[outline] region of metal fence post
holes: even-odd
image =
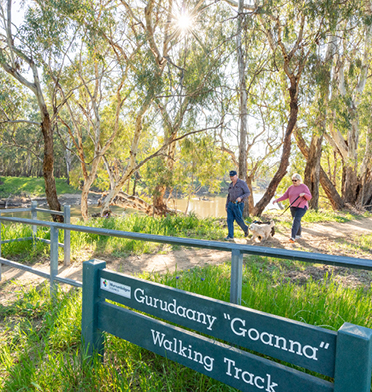
[[[103,333],[97,329],[97,304],[99,301],[99,293],[100,283],[98,279],[99,270],[105,269],[106,265],[105,261],[95,260],[90,260],[83,263],[83,275],[82,298],[82,338],[83,352],[92,355],[94,351],[99,353],[103,359],[104,346],[103,343]]]
[[[71,250],[71,237],[70,230],[64,229],[64,263],[65,267],[70,265]],[[71,215],[70,210],[70,206],[65,204],[64,209],[64,223],[69,224],[70,224],[70,219]]]
[[[365,392],[370,392],[371,380],[372,358],[372,330],[367,328],[348,323],[344,323],[338,331],[336,351],[335,373],[334,382],[334,392],[348,392],[352,391]]]
[[[231,271],[231,275],[230,298],[230,302],[236,304],[241,304],[242,292],[242,273],[243,257],[242,253],[238,250],[232,250]]]
[[[33,220],[37,220],[37,209],[36,211],[37,205],[37,201],[32,201],[31,204],[31,219]],[[34,237],[36,237],[37,231],[37,227],[36,225],[32,225],[33,238]]]
[[[50,237],[50,242],[51,240],[50,247],[50,292],[52,297],[55,293],[57,288],[57,284],[58,284],[55,280],[55,278],[58,274],[58,232],[59,230],[55,227],[51,226]]]

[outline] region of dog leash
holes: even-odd
[[[283,211],[283,213],[278,216],[282,216],[289,208],[293,206],[293,205],[297,200],[298,199],[302,196],[298,196],[287,208]]]

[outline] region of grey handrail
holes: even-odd
[[[230,300],[232,303],[241,304],[242,282],[242,274],[243,254],[257,255],[277,258],[345,267],[372,270],[372,260],[325,254],[274,248],[269,248],[261,246],[245,245],[227,242],[203,240],[148,234],[128,232],[124,231],[92,227],[55,222],[51,222],[22,218],[0,216],[0,221],[4,221],[28,224],[38,226],[50,227],[52,232],[56,233],[60,229],[71,231],[75,231],[114,237],[153,242],[217,250],[231,252],[231,277]],[[58,245],[55,246],[51,256],[51,282],[56,274],[56,267],[58,263]],[[58,235],[54,234],[55,241],[58,241]]]
[[[75,231],[101,235],[160,243],[211,249],[231,252],[235,250],[245,254],[258,255],[277,258],[325,264],[353,268],[372,270],[372,259],[359,259],[350,257],[308,252],[274,248],[252,245],[245,245],[227,242],[204,240],[148,234],[129,232],[117,230],[92,227],[54,222],[48,222],[44,221],[0,216],[0,220],[8,221],[48,227],[54,227],[58,229],[65,229]]]

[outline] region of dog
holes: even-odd
[[[260,241],[267,240],[270,236],[274,236],[275,232],[274,226],[274,222],[273,221],[267,222],[253,221],[249,227],[249,228],[253,235],[251,240],[255,240],[257,237]]]

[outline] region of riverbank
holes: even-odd
[[[12,196],[7,198],[0,198],[0,209],[13,208],[26,208],[31,206],[31,201],[37,201],[38,205],[43,207],[47,207],[48,205],[46,197],[34,197],[16,196]],[[59,201],[61,205],[81,205],[81,195],[78,193],[66,193],[58,196]],[[98,200],[99,200],[102,194],[94,192],[89,192],[88,201],[89,205],[97,204]]]

